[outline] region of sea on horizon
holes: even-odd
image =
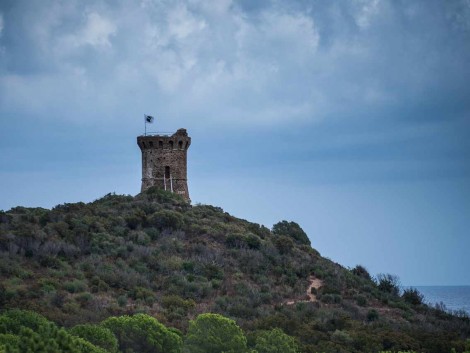
[[[454,311],[463,310],[470,315],[470,285],[461,286],[455,285],[457,286],[411,286],[412,288],[416,288],[420,293],[424,295],[424,302],[433,305],[443,303],[447,310]],[[403,288],[409,288],[408,286]]]

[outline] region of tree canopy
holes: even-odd
[[[307,235],[299,225],[295,222],[290,222],[283,220],[273,226],[272,231],[275,235],[285,235],[290,237],[297,242],[301,244],[310,245],[310,241]]]
[[[115,335],[109,329],[99,325],[87,324],[81,324],[83,325],[78,325],[69,330],[70,333],[75,336],[80,337],[90,342],[95,345],[104,349],[111,353],[114,353],[118,351],[118,342]]]
[[[258,353],[298,353],[299,351],[296,343],[294,338],[286,334],[280,329],[276,329],[278,328],[268,331],[263,331],[257,336],[256,340],[256,344],[255,348]]]
[[[117,338],[119,343],[119,348],[122,352],[131,353],[180,353],[182,345],[182,339],[180,335],[176,333],[176,330],[170,330],[151,316],[144,314],[139,314],[132,316],[110,317],[101,324],[112,331]]]
[[[199,315],[195,320],[190,321],[189,327],[184,346],[184,352],[187,353],[247,353],[247,341],[240,327],[232,320],[217,314],[207,313]]]

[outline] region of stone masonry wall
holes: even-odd
[[[145,136],[138,136],[137,141],[142,153],[142,181],[141,192],[153,186],[168,190],[179,194],[189,201],[189,192],[187,184],[187,151],[191,143],[191,139],[188,135],[185,129],[179,129],[176,133],[170,136],[159,135]]]

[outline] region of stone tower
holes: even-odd
[[[186,129],[178,129],[177,132],[170,136],[166,135],[149,135],[137,137],[137,142],[142,152],[142,181],[141,192],[153,186],[157,186],[158,188],[176,193],[182,196],[188,201],[190,201],[187,180],[187,151],[191,143],[191,139],[188,135]]]

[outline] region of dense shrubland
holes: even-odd
[[[382,350],[410,350],[430,352],[449,352],[452,346],[461,353],[470,334],[470,319],[463,313],[449,313],[442,307],[433,308],[423,304],[422,294],[411,288],[402,291],[397,277],[385,274],[373,278],[362,265],[350,270],[320,256],[311,246],[308,237],[296,223],[283,221],[273,226],[272,231],[263,226],[233,217],[218,207],[203,205],[190,206],[176,196],[159,190],[152,189],[135,197],[110,194],[89,204],[81,203],[60,205],[52,209],[16,207],[0,214],[0,308],[19,308],[35,311],[69,330],[64,332],[103,350],[111,352],[124,351],[123,339],[117,328],[120,322],[127,326],[137,312],[154,321],[156,331],[167,332],[173,343],[188,336],[200,314],[212,312],[234,320],[243,329],[247,347],[262,352],[272,352],[263,348],[263,340],[276,339],[276,332],[282,332],[285,346],[304,352],[376,352]],[[310,275],[323,280],[323,286],[315,291],[317,302],[305,302]],[[146,335],[136,323],[136,334]],[[107,339],[111,331],[119,342]],[[287,301],[298,301],[293,305],[286,305]]]

